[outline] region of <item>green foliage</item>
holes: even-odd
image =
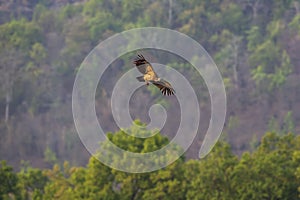
[[[232,130],[233,130],[239,126],[239,118],[235,116],[230,116],[228,122],[227,128],[226,129],[228,132]]]
[[[30,58],[36,61],[38,65],[42,64],[43,61],[46,57],[46,51],[44,47],[39,43],[35,43],[32,47],[31,51],[29,53]]]
[[[250,30],[246,31],[247,35],[247,41],[248,39],[247,47],[249,51],[253,51],[255,50],[257,45],[258,45],[263,41],[263,37],[258,26],[252,26]]]
[[[300,193],[299,189],[300,171],[300,137],[289,134],[282,136],[275,133],[266,133],[259,145],[252,153],[246,152],[239,158],[233,154],[229,145],[224,142],[218,142],[208,156],[201,160],[193,160],[185,161],[181,159],[162,169],[149,173],[127,173],[110,168],[103,164],[94,156],[90,158],[87,167],[71,167],[66,161],[61,168],[55,164],[52,169],[41,170],[32,168],[26,165],[17,173],[3,161],[1,162],[0,175],[1,180],[0,189],[2,199],[12,198],[21,199],[84,199],[92,200],[101,199],[105,200],[122,199],[164,199],[168,200],[175,199],[240,199],[244,200],[259,199],[297,199]],[[110,136],[118,145],[128,141],[118,131],[116,135]],[[139,140],[130,140],[130,146],[136,145],[141,148],[134,150],[141,152],[143,148]],[[161,148],[166,141],[156,148]]]
[[[36,169],[26,166],[27,167],[21,169],[21,171],[17,174],[19,179],[18,182],[18,187],[21,192],[22,199],[42,199],[44,192],[44,188],[49,180],[47,176],[44,174],[42,170],[38,169]]]
[[[46,6],[39,4],[35,7],[33,15],[33,22],[39,26],[41,28],[44,33],[44,34],[57,31],[61,31],[62,29],[63,23],[62,25],[62,20],[60,20],[60,16],[56,11],[50,10],[46,7]]]
[[[284,118],[283,125],[283,132],[288,133],[294,133],[295,131],[295,126],[293,118],[293,114],[292,111],[291,111],[287,112],[287,113]]]
[[[295,129],[295,125],[294,123],[292,111],[288,111],[285,115],[282,121],[281,122],[273,116],[270,119],[268,123],[268,131],[273,133],[277,133],[281,135],[284,135],[290,133],[294,133]]]
[[[267,133],[262,140],[261,144],[251,157],[245,153],[241,159],[242,166],[244,166],[239,173],[240,187],[247,183],[247,187],[241,187],[245,189],[240,191],[243,196],[243,199],[260,199],[264,198],[277,199],[293,199],[297,198],[297,194],[296,190],[297,186],[297,182],[294,176],[295,170],[299,163],[295,162],[290,159],[292,157],[293,153],[299,146],[297,143],[297,139],[291,134],[281,137],[273,133]]]
[[[12,46],[12,47],[20,49],[24,51],[29,50],[36,42],[40,42],[44,41],[39,28],[35,23],[26,21],[27,20],[23,19],[18,21],[14,20],[9,22],[10,23],[1,24],[0,29],[1,47],[4,48],[8,46]]]
[[[291,22],[289,23],[289,27],[293,30],[297,32],[299,35],[300,33],[300,15],[295,15]]]
[[[277,89],[285,83],[287,75],[291,74],[291,66],[289,57],[286,52],[287,51],[280,52],[279,48],[270,40],[269,40],[258,46],[254,52],[249,58],[250,63],[254,66],[256,66],[251,72],[252,77],[258,87],[260,91],[274,91],[274,89]],[[282,63],[279,66],[278,63]]]
[[[88,164],[88,167],[85,173],[86,173],[82,180],[84,181],[81,183],[85,189],[83,190],[84,189],[79,190],[79,192],[78,196],[83,197],[87,199],[100,199],[98,198],[105,199],[114,199],[118,197],[118,196],[117,192],[112,189],[117,185],[114,184],[114,180],[115,178],[111,171],[111,169],[105,165],[102,164],[99,160],[94,157],[91,157]]]
[[[176,144],[170,144],[168,138],[163,136],[156,130],[150,131],[146,129],[146,125],[137,120],[135,121],[130,129],[121,130],[113,134],[108,132],[107,136],[108,140],[101,142],[100,146],[99,151],[95,156],[101,160],[105,163],[118,169],[124,169],[135,172],[143,169],[143,171],[148,171],[154,168],[161,166],[165,163],[168,163],[172,161],[179,155],[182,153],[182,149]],[[156,154],[145,154],[148,162],[141,162],[140,159],[132,155],[132,153],[148,153],[153,152],[162,149],[161,151],[157,151]],[[126,150],[119,154],[117,147]],[[161,148],[168,144],[168,148]]]
[[[57,158],[55,154],[55,152],[54,152],[48,147],[47,146],[44,152],[44,158],[46,162],[52,165],[57,164]]]
[[[268,126],[268,131],[274,133],[279,131],[280,129],[279,124],[278,122],[274,116],[273,116],[269,119]]]
[[[294,162],[299,163],[300,163],[300,151],[298,151],[300,150],[296,151],[293,153],[293,157],[292,158]],[[296,178],[298,179],[296,179],[299,183],[300,179],[300,167],[297,167],[295,174]],[[299,198],[300,196],[300,184],[298,184],[298,188]]]
[[[239,57],[239,49],[241,44],[242,38],[239,36],[237,36],[232,33],[228,30],[224,29],[220,35],[215,35],[211,37],[212,42],[216,43],[219,47],[220,45],[220,50],[216,53],[214,57],[216,62],[220,68],[222,74],[225,87],[229,88],[233,86],[233,85],[238,86],[239,79],[238,75]]]
[[[232,32],[237,34],[241,32],[241,31],[245,29],[247,22],[246,18],[243,16],[243,12],[241,6],[235,3],[231,3],[225,4],[221,5],[222,21],[222,25],[227,29],[232,30]]]
[[[276,20],[269,23],[265,31],[266,31],[265,38],[261,33],[264,31],[260,28],[254,25],[248,32],[248,49],[251,54],[249,57],[249,62],[252,66],[251,75],[253,79],[261,92],[272,92],[276,89],[280,88],[285,82],[287,77],[292,71],[292,66],[290,60],[290,58],[285,49],[283,49],[277,42],[285,27],[282,21]]]
[[[151,131],[151,133],[146,129],[146,125],[142,123],[138,120],[136,120],[131,128],[126,130],[117,132],[113,134],[109,133],[107,136],[110,141],[119,147],[125,150],[133,152],[141,152],[143,153],[152,152],[159,149],[163,146],[167,144],[168,144],[168,139],[159,134],[158,135],[158,131]],[[151,137],[145,137],[150,135],[155,135]],[[139,137],[134,137],[136,136],[141,136]]]
[[[250,146],[252,151],[256,150],[256,149],[259,145],[259,140],[258,140],[256,135],[253,135],[253,136],[249,143]]]
[[[144,11],[144,15],[142,19],[141,17],[138,22],[144,26],[151,26],[166,27],[168,22],[166,8],[164,8],[163,2],[159,1],[157,1],[152,4]]]
[[[12,167],[7,165],[5,161],[1,161],[0,170],[0,199],[8,199],[10,193],[11,194],[16,195],[18,194],[18,190],[17,186],[18,180],[17,175],[13,172],[13,168]]]
[[[140,0],[124,0],[122,3],[122,19],[124,19],[126,21],[133,21],[133,22],[137,21],[138,15],[136,14],[140,12],[139,11],[144,9],[144,8],[143,4],[147,2]]]
[[[30,71],[35,77],[39,77],[43,72],[43,70],[39,67],[46,62],[45,61],[47,54],[46,50],[41,43],[35,43],[32,47],[29,53],[30,60],[27,65],[26,71]]]
[[[233,169],[238,162],[237,157],[233,155],[228,144],[219,142],[213,149],[211,153],[204,159],[200,161],[191,161],[187,163],[188,168],[192,167],[192,171],[188,169],[184,172],[187,173],[185,177],[186,180],[190,180],[190,185],[187,192],[187,199],[239,199],[235,192],[236,189],[234,185],[235,184],[233,173]]]

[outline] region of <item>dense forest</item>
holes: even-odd
[[[4,160],[0,165],[0,195],[1,199],[95,199],[126,199],[130,200],[147,199],[226,199],[239,199],[244,200],[255,199],[299,199],[300,181],[300,137],[289,134],[283,136],[273,133],[268,133],[262,138],[261,143],[252,153],[246,152],[239,158],[230,150],[230,146],[224,142],[219,142],[208,156],[200,160],[186,160],[182,157],[172,164],[163,169],[149,173],[127,173],[112,169],[104,165],[95,158],[91,157],[86,167],[72,167],[67,161],[60,165],[55,164],[52,169],[43,169],[32,168],[27,162],[23,162],[20,171],[16,173]],[[153,138],[139,139],[129,136],[121,131],[112,134],[108,137],[117,144],[126,149],[133,149],[137,152],[149,152],[160,148],[168,142],[167,138],[159,134]],[[156,145],[154,149],[145,144],[150,143]]]
[[[181,0],[110,0],[34,0],[0,0],[0,160],[3,160],[0,169],[0,199],[120,199],[204,199],[299,199],[300,181],[300,140],[298,135],[300,130],[300,0]],[[183,63],[165,52],[151,49],[142,51],[150,60],[167,64],[185,75],[191,82],[200,100],[201,116],[200,129],[195,141],[183,157],[165,169],[145,174],[130,174],[111,169],[101,164],[86,151],[77,134],[72,117],[72,91],[75,77],[81,63],[91,50],[102,41],[115,34],[129,29],[149,26],[170,28],[186,34],[201,44],[215,61],[222,75],[227,95],[227,116],[221,140],[204,160],[197,160],[200,146],[209,123],[210,109],[209,95],[203,81],[187,63]],[[152,87],[140,89],[140,95],[135,94],[131,102],[131,115],[145,123],[150,122],[147,113],[150,105],[159,102],[167,108],[169,118],[158,136],[156,147],[160,147],[173,138],[180,119],[179,113],[169,107],[179,106],[176,99],[164,98]],[[146,151],[143,142],[125,138],[113,120],[110,104],[111,88],[104,84],[104,88],[98,87],[96,97],[96,114],[101,117],[101,125],[108,134],[110,139],[122,146],[139,144],[136,152]],[[114,81],[132,67],[132,60],[137,52],[133,52],[116,59],[106,72],[106,77],[115,77]],[[109,79],[99,81],[105,84]]]

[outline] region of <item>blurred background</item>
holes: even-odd
[[[290,132],[297,135],[300,130],[300,0],[200,0],[164,0],[160,1],[146,0],[0,0],[0,7],[0,160],[4,160],[16,170],[28,165],[40,168],[50,168],[55,164],[62,165],[65,160],[75,166],[85,166],[90,156],[81,143],[74,126],[71,107],[73,82],[80,64],[90,51],[100,42],[117,33],[134,28],[149,26],[170,28],[186,34],[201,44],[215,61],[222,75],[227,93],[227,117],[221,140],[230,145],[232,155],[239,157],[245,152],[253,152],[262,144],[261,139],[267,133],[276,133],[273,139],[287,136]],[[169,65],[187,76],[197,92],[201,110],[200,135],[185,155],[186,159],[197,158],[202,139],[209,122],[210,110],[209,95],[201,77],[187,62],[168,53],[145,49],[144,54],[150,61]],[[111,82],[107,83],[110,77],[114,77],[111,81],[115,81],[129,69],[133,67],[132,60],[137,52],[132,52],[117,59],[107,70],[107,79],[100,80],[104,87],[98,87],[96,98],[96,110],[105,132],[115,132],[119,130],[113,119],[110,106]],[[168,108],[168,116],[180,116],[172,107],[179,105],[175,98],[162,98],[157,88],[149,87],[137,91],[132,98],[130,114],[144,123],[150,122],[147,114],[149,107],[154,103],[159,102]],[[169,119],[161,132],[165,137],[172,138],[176,132],[180,118]]]

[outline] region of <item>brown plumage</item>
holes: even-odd
[[[133,63],[135,64],[137,68],[143,75],[144,76],[136,77],[140,82],[146,82],[146,85],[150,85],[148,84],[151,83],[160,89],[163,95],[172,95],[176,92],[175,91],[171,85],[170,83],[163,79],[158,77],[150,63],[142,56],[144,55],[138,55],[136,59],[135,59]]]

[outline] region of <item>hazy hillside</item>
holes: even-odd
[[[0,90],[0,159],[18,167],[21,160],[30,161],[33,166],[44,167],[67,160],[72,164],[82,165],[87,163],[89,155],[80,142],[74,127],[71,106],[71,97],[74,80],[78,67],[89,52],[100,42],[116,33],[136,27],[154,26],[170,28],[186,34],[199,42],[214,59],[222,74],[226,88],[228,101],[226,122],[223,138],[232,145],[233,152],[237,154],[247,150],[252,150],[257,146],[262,135],[269,131],[284,135],[290,132],[298,134],[300,129],[300,2],[296,0],[271,1],[263,0],[218,0],[212,1],[182,0],[165,0],[161,1],[147,0],[125,0],[47,1],[43,0],[29,1],[14,1],[0,1],[0,42]],[[189,77],[194,85],[199,85],[197,92],[201,101],[201,116],[206,116],[210,116],[210,104],[206,87],[187,65],[178,65],[178,60],[170,61],[172,57],[152,50],[143,51],[152,60],[173,66]],[[133,97],[131,109],[132,115],[147,123],[149,119],[146,115],[149,107],[142,106],[142,104],[150,105],[158,101],[169,105],[178,106],[176,99],[164,99],[158,96],[159,92],[143,89],[138,97]],[[106,132],[117,132],[118,128],[112,118],[110,103],[111,92],[108,88],[98,88],[96,99],[96,111]],[[132,66],[131,62],[137,52],[133,52],[116,60],[107,72],[107,77],[119,77]],[[178,126],[179,114],[176,110],[169,109],[168,114],[175,117],[169,120],[161,133],[172,138]],[[210,118],[204,117],[200,125],[199,137],[187,153],[187,158],[195,158]]]

